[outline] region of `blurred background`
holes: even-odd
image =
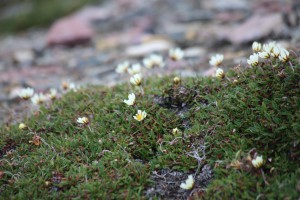
[[[19,103],[17,92],[24,87],[32,87],[37,91],[43,92],[51,88],[59,88],[62,81],[70,81],[80,85],[91,84],[99,84],[111,86],[128,79],[128,76],[121,76],[115,72],[115,68],[118,63],[128,60],[132,63],[140,62],[143,58],[151,53],[158,53],[166,56],[169,49],[178,46],[185,51],[186,59],[174,65],[167,65],[164,69],[153,72],[159,75],[168,74],[176,74],[182,76],[195,76],[210,75],[214,73],[208,63],[210,56],[218,52],[225,55],[225,67],[229,68],[246,63],[246,59],[251,53],[251,45],[253,41],[266,42],[274,40],[278,41],[281,45],[298,54],[300,45],[300,0],[294,0],[190,0],[149,0],[145,1],[137,0],[6,0],[0,0],[0,123],[10,123],[15,119],[16,113],[21,113],[23,108],[18,107]]]

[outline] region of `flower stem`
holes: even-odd
[[[294,73],[294,68],[290,60],[289,63]]]

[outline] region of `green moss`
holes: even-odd
[[[2,127],[0,148],[3,154],[0,161],[0,171],[4,172],[1,178],[1,197],[13,199],[41,198],[46,199],[64,198],[117,199],[145,199],[145,190],[153,184],[150,178],[153,170],[168,169],[191,173],[196,172],[198,165],[197,160],[187,155],[195,146],[206,144],[205,158],[200,165],[208,164],[213,167],[214,176],[204,193],[195,198],[218,199],[250,199],[257,198],[266,199],[287,198],[294,199],[299,196],[299,184],[300,173],[299,169],[300,113],[300,91],[299,87],[300,67],[294,63],[295,71],[283,64],[272,67],[264,64],[258,67],[241,70],[237,69],[230,70],[227,74],[228,79],[220,80],[213,78],[190,78],[182,81],[182,85],[172,85],[172,77],[147,80],[144,85],[145,95],[137,95],[136,103],[135,107],[129,107],[122,102],[132,90],[125,84],[110,88],[90,86],[77,92],[70,92],[61,99],[46,107],[42,107],[36,115],[24,120],[31,130],[18,130],[17,126]],[[266,162],[261,169],[254,169],[249,159],[256,155],[262,155]],[[138,122],[132,119],[138,109],[145,110],[148,114],[145,120]],[[90,124],[86,126],[78,126],[76,119],[83,116],[90,118]],[[30,142],[35,134],[41,138],[41,145],[37,146]],[[175,126],[181,130],[181,134],[177,136],[172,135],[172,130]],[[286,77],[277,76],[283,69]],[[15,151],[8,152],[9,148]]]

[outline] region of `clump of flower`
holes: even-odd
[[[256,53],[260,52],[262,48],[262,47],[261,43],[259,43],[255,41],[256,42],[253,42],[252,46],[252,50]]]
[[[142,68],[140,64],[138,63],[134,64],[131,66],[132,67],[128,69],[128,73],[132,75],[140,73]]]
[[[194,182],[194,179],[192,175],[191,176],[190,174],[184,183],[181,183],[180,188],[187,190],[189,190],[193,188],[195,180]]]
[[[248,64],[252,66],[257,66],[259,63],[259,57],[257,53],[254,53],[254,54],[250,56],[250,57],[247,61]]]
[[[263,166],[264,162],[263,157],[262,156],[258,156],[254,159],[252,159],[252,162],[251,160],[253,166],[258,169],[259,168],[261,168]]]
[[[86,125],[87,124],[89,123],[89,119],[86,117],[80,117],[77,119],[77,123]]]
[[[134,76],[130,78],[130,82],[134,85],[136,86],[140,86],[142,82],[142,76],[139,74],[135,74]]]
[[[128,95],[128,100],[123,100],[123,102],[130,106],[134,105],[135,101],[135,95],[136,94],[132,93]]]
[[[47,99],[45,95],[41,93],[37,94],[36,94],[32,97],[31,98],[32,103],[36,105],[40,105],[44,103],[46,100]]]
[[[125,61],[125,62],[118,64],[116,70],[117,73],[122,73],[120,74],[128,72],[129,66],[130,65],[128,61]]]
[[[145,67],[151,69],[155,67],[164,67],[165,63],[164,64],[163,57],[161,55],[153,54],[152,54],[148,57],[143,59],[143,63]]]
[[[178,61],[184,58],[184,51],[181,49],[177,47],[178,48],[170,49],[169,52],[169,58],[174,61]]]
[[[270,44],[264,44],[263,47],[263,51],[258,53],[259,57],[260,57],[264,59],[268,59],[270,58],[273,51],[274,45],[273,43],[268,43]]]
[[[55,100],[57,97],[57,90],[53,88],[51,88],[48,95],[49,95],[49,96],[51,100]]]
[[[212,56],[209,62],[210,64],[211,65],[217,67],[221,65],[224,59],[224,55],[222,54],[217,54],[213,56]]]
[[[133,117],[135,120],[140,121],[141,121],[146,118],[147,114],[145,111],[138,110],[137,114],[134,116]]]
[[[27,128],[27,125],[23,123],[20,123],[18,128],[21,130],[23,130]]]
[[[20,95],[18,96],[25,100],[27,100],[33,96],[34,92],[34,91],[33,89],[28,87],[29,88],[24,88],[20,91],[18,95]]]
[[[223,69],[219,68],[216,70],[216,77],[220,79],[223,79],[225,77],[225,73],[224,73]]]

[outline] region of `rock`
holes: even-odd
[[[206,51],[204,48],[198,47],[190,47],[184,50],[185,56],[187,58],[195,58],[200,57],[205,55]]]
[[[33,51],[29,50],[18,50],[20,51],[16,51],[13,56],[14,61],[19,64],[23,66],[30,65],[33,63],[35,56]]]
[[[151,53],[155,52],[159,52],[166,51],[173,47],[173,44],[170,42],[166,40],[161,39],[159,40],[154,40],[150,42],[138,45],[130,46],[125,50],[127,56],[132,57],[140,57],[145,56]]]
[[[277,32],[284,29],[284,25],[283,20],[280,13],[275,13],[274,14],[262,15],[256,14],[258,15],[254,15],[242,24],[238,26],[235,28],[230,28],[222,33],[224,37],[234,44],[239,44],[251,42],[255,40],[258,40],[263,38],[266,37],[272,33]]]
[[[86,22],[75,17],[68,17],[61,19],[54,23],[47,34],[47,44],[50,45],[73,45],[87,42],[91,40],[94,34],[92,29],[90,25]]]

